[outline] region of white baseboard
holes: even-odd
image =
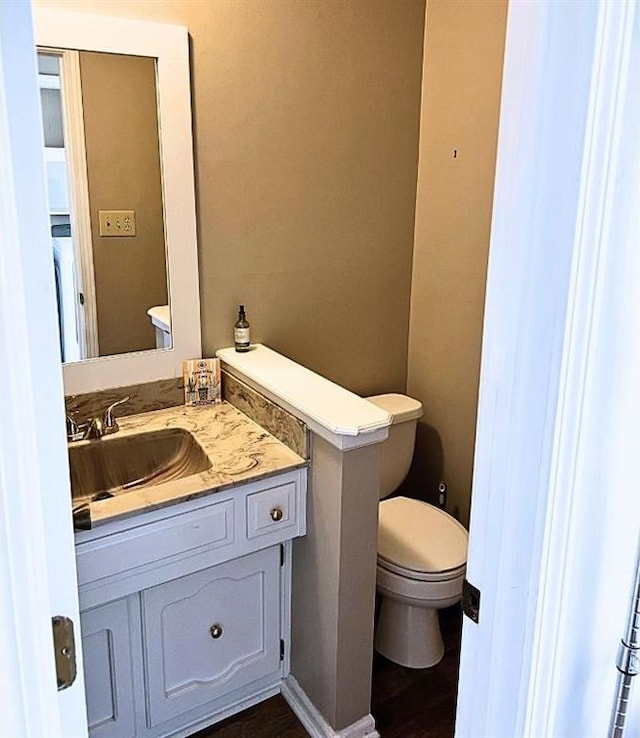
[[[375,721],[370,713],[348,726],[336,732],[327,722],[308,697],[295,678],[290,675],[282,681],[281,692],[284,698],[312,738],[381,738],[375,727]]]

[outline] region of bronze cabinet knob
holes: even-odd
[[[210,628],[210,634],[213,639],[217,639],[221,637],[223,633],[223,630],[221,625],[216,623],[217,624],[213,624]]]
[[[270,510],[270,516],[272,520],[276,522],[280,521],[283,517],[283,512],[281,508],[279,507],[275,507]]]

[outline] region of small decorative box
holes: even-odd
[[[222,401],[221,392],[221,386],[220,363],[219,359],[201,359],[187,360],[183,362],[183,371],[185,404],[190,406],[211,404]]]

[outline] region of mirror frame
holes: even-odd
[[[132,55],[156,58],[156,72],[167,272],[173,347],[89,359],[63,365],[65,394],[69,395],[181,376],[183,360],[201,357],[200,305],[198,271],[188,35],[187,28],[182,26],[34,6],[33,11],[36,46]]]

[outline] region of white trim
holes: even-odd
[[[65,393],[71,394],[171,377],[181,376],[183,359],[201,356],[200,309],[197,255],[193,153],[191,126],[191,104],[187,29],[181,26],[122,18],[70,12],[36,6],[34,10],[35,31],[38,45],[60,48],[79,49],[153,57],[157,59],[157,76],[162,177],[164,200],[165,231],[173,340],[171,348],[98,358],[64,366]]]
[[[2,722],[0,730],[3,736],[87,735],[71,508],[66,449],[53,268],[49,243],[36,67],[29,3],[0,3],[0,231],[0,494],[0,650],[0,682],[2,686]],[[57,692],[51,633],[51,617],[55,614],[67,615],[74,621],[78,656],[78,676],[72,688]]]
[[[375,726],[375,721],[370,713],[346,727],[338,731],[333,730],[320,713],[294,677],[290,675],[283,680],[281,688],[282,695],[294,713],[312,738],[380,738]]]
[[[219,349],[216,353],[227,370],[306,423],[309,428],[341,451],[381,442],[388,437],[391,415],[385,410],[272,350],[262,344],[254,344],[248,352],[237,352],[232,348]]]
[[[604,456],[604,443],[598,438],[595,449],[589,436],[594,419],[593,383],[598,364],[608,362],[618,339],[608,340],[602,334],[603,323],[608,323],[612,333],[621,333],[607,318],[607,301],[624,299],[624,278],[611,279],[611,260],[624,261],[625,249],[637,249],[638,215],[625,211],[624,195],[618,190],[624,168],[640,167],[637,103],[630,103],[629,95],[637,96],[639,77],[635,66],[640,45],[636,36],[636,61],[632,53],[634,12],[638,18],[638,4],[623,2],[601,4],[593,68],[593,80],[589,110],[567,318],[565,348],[558,402],[553,462],[548,500],[540,575],[540,588],[525,728],[525,735],[557,735],[557,721],[562,710],[562,688],[565,630],[559,626],[567,616],[570,581],[579,573],[575,564],[576,528],[589,493],[584,477],[585,454]],[[600,674],[601,696],[607,718],[609,710],[607,695],[614,690],[614,654],[622,631],[614,630],[609,634],[612,655],[609,674]],[[611,503],[625,504],[625,514],[639,520],[637,509],[634,515],[631,501],[612,492]],[[621,525],[617,528],[621,570],[628,551]],[[628,531],[632,550],[638,537],[638,525],[633,523]],[[630,360],[634,353],[633,330],[625,341]],[[594,733],[605,733],[605,721],[595,730],[596,718],[590,715]],[[601,432],[605,431],[607,416],[600,413],[597,422]],[[636,174],[634,200],[637,205],[640,194],[640,179]],[[636,108],[635,126],[629,127],[629,112]],[[593,587],[600,573],[590,572]],[[617,578],[618,572],[609,569],[608,578]],[[601,521],[600,534],[606,535],[605,521]]]

